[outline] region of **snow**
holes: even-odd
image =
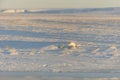
[[[80,73],[84,72],[88,73],[97,72],[120,72],[120,54],[119,56],[120,48],[120,30],[119,15],[114,16],[112,15],[94,15],[84,14],[86,15],[78,14],[67,14],[69,15],[63,14],[0,14],[0,71],[25,71],[25,72],[29,71],[33,72],[36,71],[45,72],[52,73],[50,72],[57,73],[64,73],[68,72],[73,73]]]
[[[24,13],[26,11],[23,9],[5,9],[7,10],[3,10],[2,13]]]
[[[51,8],[47,9],[43,8],[29,9],[21,9],[23,8],[17,9],[4,9],[0,10],[0,13],[33,13],[48,14],[87,14],[85,13],[89,14],[93,13],[91,14],[96,14],[101,15],[99,14],[108,15],[106,14],[119,15],[120,13],[119,9],[120,11],[120,7],[115,7],[113,8],[79,8],[81,9],[78,8],[74,9],[76,8],[71,9],[69,8],[63,9],[65,8],[55,8],[49,9]]]
[[[13,9],[9,10],[6,10],[2,12],[4,13],[15,13],[15,10]]]

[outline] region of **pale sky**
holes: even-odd
[[[106,7],[120,7],[120,0],[0,0],[0,8],[91,8]]]

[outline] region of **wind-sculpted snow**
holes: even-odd
[[[69,15],[63,14],[11,14],[0,14],[0,71],[33,71],[54,72],[107,72],[120,72],[120,22],[119,24],[120,19],[119,15],[93,15],[67,14]],[[68,43],[71,42],[73,43]]]
[[[56,9],[58,8],[48,9],[4,9],[0,10],[0,13],[4,14],[9,13],[19,13],[32,14],[30,13],[36,14],[40,14],[38,13],[43,14],[87,14],[85,13],[89,14],[87,13],[92,14],[90,13],[95,14],[104,14],[102,13],[107,14],[113,14],[111,15],[116,14],[118,14],[116,15],[120,14],[120,10],[119,12],[120,8],[120,7],[115,7],[113,8],[80,8],[80,9],[78,8],[74,9],[76,8],[71,9],[69,8],[63,9],[64,8],[59,9],[61,8]]]

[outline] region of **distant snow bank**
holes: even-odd
[[[55,14],[69,13],[98,13],[111,14],[119,14],[120,12],[120,7],[115,7],[111,8],[74,8],[60,9],[61,8],[57,9],[53,8],[55,9],[6,9],[0,10],[0,13],[42,13]]]
[[[6,9],[4,10],[0,10],[0,13],[37,13],[43,11],[47,11],[47,9]]]
[[[2,11],[2,13],[23,13],[27,10],[21,9],[9,9]]]

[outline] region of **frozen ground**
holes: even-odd
[[[76,14],[0,14],[0,71],[18,71],[16,72],[21,71],[19,72],[25,71],[29,71],[33,72],[33,71],[60,73],[82,73],[80,72],[87,73],[93,73],[97,72],[104,73],[119,73],[120,71],[120,26],[120,16],[118,15],[108,15]],[[67,45],[70,41],[74,42],[77,44],[77,48],[73,49],[70,49],[66,47],[64,48],[59,48],[59,46]],[[117,76],[113,76],[113,78],[115,77]]]

